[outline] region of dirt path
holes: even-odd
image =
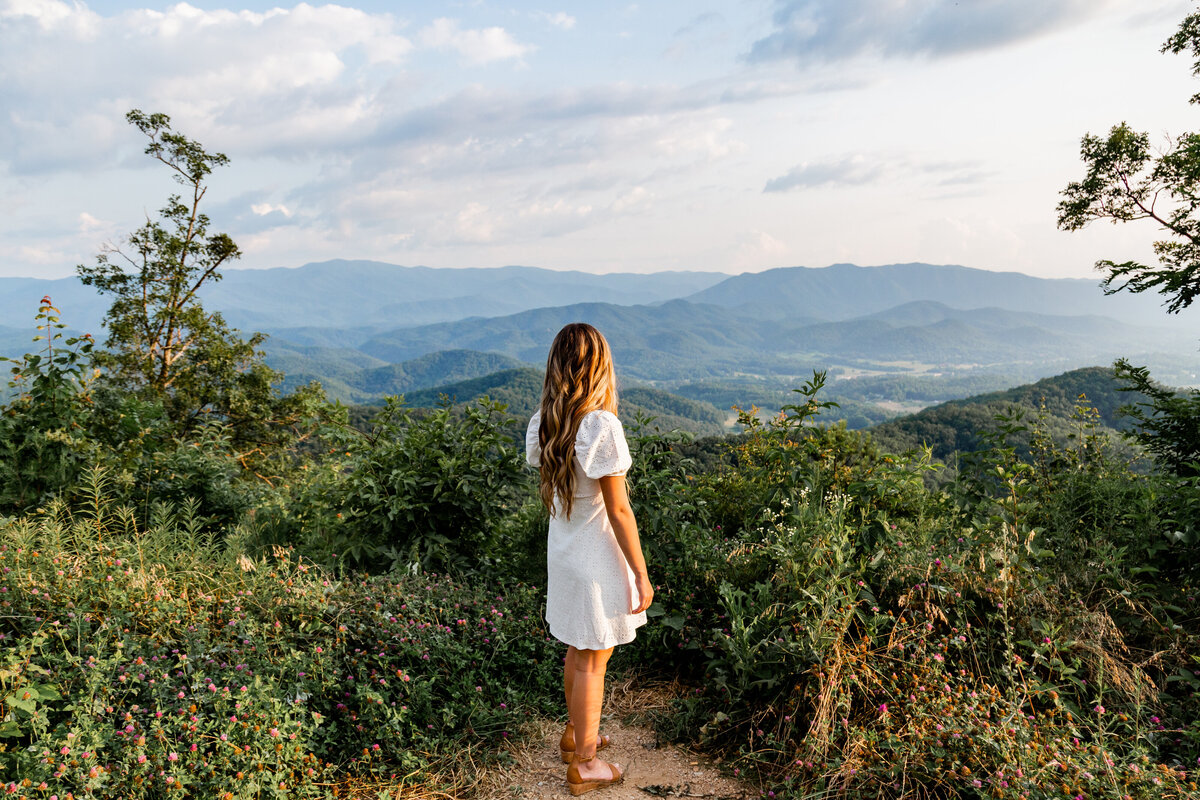
[[[585,795],[596,800],[648,800],[655,797],[678,798],[706,798],[710,800],[747,800],[758,797],[758,791],[720,774],[720,769],[708,759],[672,745],[660,743],[653,729],[624,721],[633,707],[644,709],[662,698],[661,693],[644,693],[632,698],[627,687],[616,687],[605,707],[613,711],[603,717],[601,731],[611,737],[612,743],[603,753],[604,758],[625,766],[625,782],[621,785],[602,789]],[[571,797],[565,782],[566,766],[560,760],[558,742],[562,729],[562,722],[546,720],[536,724],[532,738],[513,748],[514,765],[484,777],[473,793],[478,800],[559,800]]]

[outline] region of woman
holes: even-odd
[[[637,627],[644,625],[653,594],[624,477],[632,462],[618,416],[614,367],[608,342],[593,326],[573,322],[559,331],[550,349],[540,407],[529,423],[526,439],[528,463],[539,468],[541,499],[550,512],[548,543],[547,619],[552,636],[568,645],[563,677],[569,720],[560,741],[560,754],[567,764],[567,786],[575,796],[623,780],[622,768],[595,757],[610,741],[599,734],[606,665],[614,646],[634,640]]]

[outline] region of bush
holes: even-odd
[[[531,713],[557,709],[561,695],[561,654],[540,623],[541,590],[527,585],[468,584],[435,575],[337,577],[282,550],[254,559],[239,550],[249,531],[209,534],[189,510],[157,505],[152,525],[142,528],[131,511],[104,498],[102,481],[93,474],[91,509],[72,513],[59,503],[32,519],[0,521],[0,681],[0,774],[13,792],[124,798],[184,795],[231,798],[326,796],[330,782],[389,780],[416,772],[423,783],[440,771],[451,786],[472,776],[453,772],[465,748],[491,752]]]
[[[43,352],[25,355],[21,360],[0,359],[12,363],[9,389],[13,397],[0,408],[0,513],[25,511],[45,502],[74,483],[95,448],[86,435],[90,414],[90,355],[93,344],[90,336],[65,338],[59,312],[48,296],[42,299],[36,319],[39,332],[33,342],[44,342]]]
[[[294,535],[315,558],[327,558],[333,553],[352,564],[380,569],[392,567],[467,572],[483,571],[509,556],[503,532],[515,530],[504,523],[533,493],[523,457],[506,428],[511,424],[504,407],[485,398],[457,413],[448,406],[424,413],[403,407],[401,398],[389,398],[367,434],[342,425],[325,432],[333,456],[325,465],[309,469],[299,492],[306,500],[273,517],[264,535],[278,541]]]
[[[1167,541],[1155,494],[1159,483],[1108,461],[1100,441],[1083,434],[1067,452],[1046,440],[1034,463],[1023,462],[1005,439],[1018,424],[1001,419],[991,447],[966,466],[956,495],[925,488],[926,462],[881,455],[835,428],[782,432],[787,420],[739,440],[729,466],[695,483],[677,482],[674,505],[717,507],[732,526],[674,526],[679,557],[653,566],[663,575],[658,643],[659,665],[672,659],[693,687],[659,723],[661,733],[715,748],[779,797],[859,797],[944,796],[1049,797],[1183,797],[1193,792],[1186,769],[1200,755],[1195,726],[1197,621],[1195,582],[1158,585],[1142,577],[1179,558],[1144,544]]]

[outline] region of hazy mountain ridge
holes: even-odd
[[[1170,336],[1155,328],[1141,328],[1099,316],[1057,317],[991,308],[978,311],[979,324],[974,323],[975,311],[940,310],[927,324],[897,325],[880,313],[849,320],[805,325],[752,315],[748,311],[676,300],[657,306],[618,306],[590,303],[528,311],[505,317],[477,319],[390,331],[376,335],[361,345],[362,351],[387,361],[408,359],[449,347],[503,352],[522,361],[535,362],[543,358],[555,333],[565,322],[582,321],[594,324],[608,335],[619,369],[640,380],[681,380],[694,376],[697,368],[712,376],[742,371],[799,373],[810,367],[849,361],[902,361],[975,366],[1042,361],[1068,368],[1076,364],[1109,361],[1120,355],[1160,348]],[[896,315],[902,320],[915,317],[911,310]]]
[[[685,271],[598,274],[519,266],[492,268],[451,268],[411,267],[364,260],[333,260],[289,268],[225,270],[221,281],[204,287],[200,294],[207,309],[220,311],[230,325],[243,329],[269,331],[306,326],[386,329],[460,319],[471,316],[498,316],[538,307],[567,304],[585,299],[619,304],[654,303],[686,295],[724,280],[727,274]],[[0,278],[0,325],[32,320],[42,295],[50,295],[73,327],[97,333],[109,303],[74,277],[58,279]]]
[[[1168,370],[1161,379],[1178,384],[1194,383],[1200,368],[1195,339],[1181,319],[1163,314],[1155,297],[1104,296],[1094,280],[1047,279],[949,266],[906,264],[867,268],[841,264],[819,269],[796,267],[727,277],[710,273],[593,274],[512,267],[493,269],[439,269],[339,260],[291,269],[229,271],[204,302],[246,330],[262,329],[271,334],[264,347],[268,363],[286,373],[285,388],[320,379],[332,396],[350,402],[373,402],[385,393],[408,392],[525,364],[541,365],[553,335],[568,321],[590,321],[609,336],[621,375],[669,388],[685,382],[760,380],[798,384],[812,370],[829,368],[835,379],[906,372],[932,381],[968,379],[983,373],[1012,378],[1011,383],[1122,356]],[[1,353],[16,356],[32,348],[33,314],[43,289],[51,284],[65,321],[75,330],[87,330],[72,304],[91,289],[71,280],[0,279]],[[490,359],[463,370],[443,361],[414,378],[407,363],[445,351],[488,353]],[[489,314],[419,325],[413,320],[485,309]],[[931,386],[928,403],[945,397]],[[1153,327],[1134,324],[1130,319],[1153,321]],[[537,303],[512,314],[499,311]]]
[[[957,309],[985,306],[1059,316],[1098,314],[1134,324],[1163,324],[1167,316],[1157,295],[1123,293],[1105,296],[1098,279],[1045,279],[1014,272],[998,272],[951,265],[912,263],[867,267],[841,263],[822,268],[789,267],[739,275],[685,297],[689,300],[734,308],[749,307],[786,315],[790,309],[818,310],[827,319],[833,321],[869,315],[915,301],[933,301]],[[1200,321],[1186,326],[1193,330],[1200,329]]]
[[[597,274],[519,266],[492,268],[449,268],[411,267],[364,260],[333,260],[290,268],[225,270],[223,279],[201,291],[206,307],[221,312],[232,326],[271,333],[302,327],[386,330],[459,320],[472,316],[499,317],[539,308],[597,302],[618,305],[654,305],[676,299],[797,321],[838,321],[871,315],[913,302],[932,302],[956,309],[991,307],[1056,316],[1098,314],[1133,324],[1168,325],[1168,319],[1156,294],[1105,296],[1096,279],[1044,279],[1017,273],[915,263],[865,267],[842,263],[822,268],[788,267],[738,275],[689,271]],[[0,278],[0,325],[15,327],[32,320],[41,296],[50,295],[72,327],[97,333],[108,303],[71,276],[63,279]],[[1200,322],[1176,316],[1170,325],[1181,330],[1200,330]]]

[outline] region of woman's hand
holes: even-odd
[[[633,607],[631,613],[636,614],[644,611],[649,608],[653,600],[654,591],[646,573],[639,573],[635,575],[635,586],[639,598],[639,602],[636,607]]]

